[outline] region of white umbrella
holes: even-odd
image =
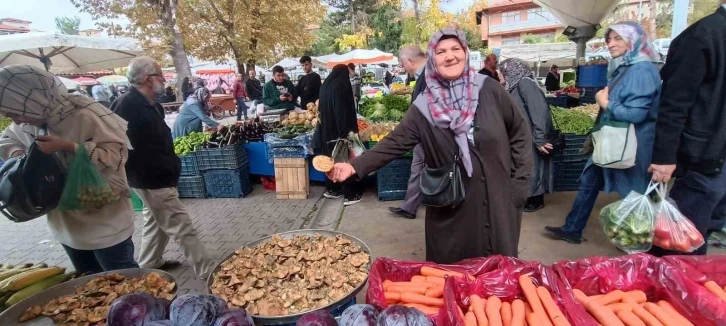
[[[107,69],[125,66],[135,57],[142,55],[142,51],[137,41],[130,39],[79,36],[37,32],[0,36],[0,67],[13,64],[22,64],[43,67],[54,73],[79,73],[103,69]]]
[[[97,78],[96,80],[101,83],[105,85],[124,85],[128,86],[129,84],[128,78],[124,76],[116,75],[108,75],[110,76],[105,76]]]
[[[286,69],[291,69],[301,65],[299,62],[299,58],[285,58],[279,62],[274,65],[276,66],[280,66]]]
[[[328,69],[334,67],[335,65],[352,63],[357,64],[376,64],[388,62],[395,58],[393,54],[384,52],[377,49],[370,50],[364,49],[357,49],[327,60]]]

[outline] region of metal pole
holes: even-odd
[[[687,26],[687,22],[689,7],[689,0],[675,0],[673,7],[673,15],[671,35],[671,39],[676,38]]]

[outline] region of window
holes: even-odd
[[[543,40],[543,42],[554,42],[555,40],[555,32],[548,32],[550,33],[545,33],[535,34]]]
[[[556,19],[547,9],[543,8],[536,8],[532,9],[528,9],[528,15],[527,17],[529,21],[556,21]]]
[[[521,13],[518,11],[514,11],[512,12],[506,12],[502,14],[502,22],[506,24],[507,23],[513,23],[520,22],[521,20]]]
[[[518,36],[508,36],[502,37],[502,45],[516,45],[521,43],[521,39],[520,36],[516,35]]]

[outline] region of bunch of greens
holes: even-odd
[[[176,155],[181,156],[187,155],[193,152],[198,148],[206,144],[210,139],[211,134],[200,132],[193,132],[186,136],[176,138],[173,143],[174,149]]]
[[[585,135],[589,133],[594,126],[595,119],[586,113],[576,110],[572,110],[555,107],[551,107],[552,117],[554,121],[554,125],[558,127],[562,133],[581,135]]]
[[[11,119],[9,118],[0,118],[0,133],[2,132],[9,126],[13,123]]]
[[[602,224],[603,230],[612,243],[621,249],[629,253],[636,253],[649,251],[652,245],[654,234],[654,220],[655,214],[650,200],[647,196],[636,193],[632,193],[623,200],[613,203],[603,208],[600,212],[599,216]]]
[[[379,98],[368,98],[364,99],[360,106],[360,114],[372,121],[400,121],[405,115],[410,105],[411,95],[386,95]]]

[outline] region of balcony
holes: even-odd
[[[489,26],[489,34],[491,35],[511,33],[516,32],[531,31],[543,29],[554,29],[563,26],[556,20],[546,20],[543,19],[539,20],[534,20],[522,21],[514,23],[504,23],[496,25]]]

